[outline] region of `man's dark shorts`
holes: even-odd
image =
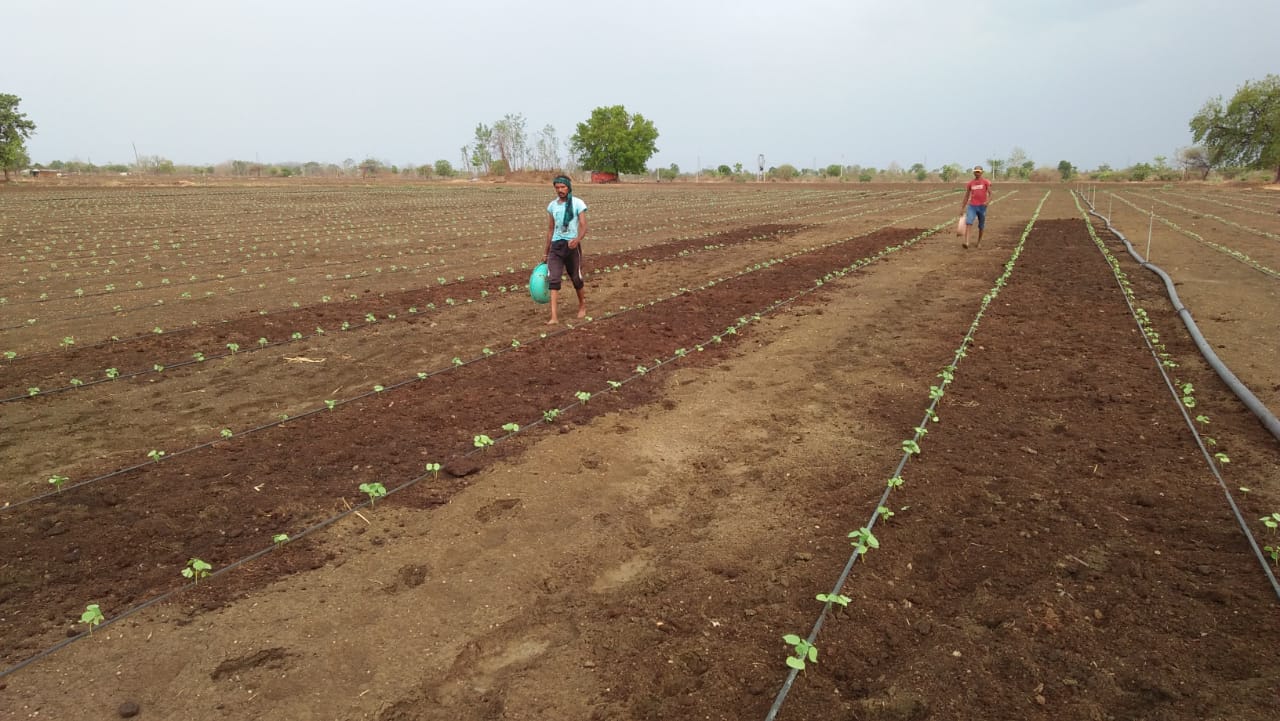
[[[581,245],[571,250],[568,246],[568,241],[557,240],[552,242],[550,253],[547,260],[548,270],[548,285],[551,290],[560,290],[562,283],[562,275],[567,273],[574,288],[579,289],[584,288]]]

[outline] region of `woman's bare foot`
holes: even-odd
[[[585,306],[581,306],[578,310],[576,317],[580,319],[586,317],[586,310]]]
[[[558,324],[558,319],[553,318],[553,319],[548,320],[546,324],[549,325],[554,325]]]

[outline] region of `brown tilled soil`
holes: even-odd
[[[1116,280],[1065,189],[1052,188],[1007,284],[990,304],[937,409],[937,422],[924,421],[931,394],[1047,189],[1027,187],[1000,200],[981,248],[964,251],[946,229],[898,249],[955,211],[949,198],[933,214],[878,231],[866,219],[726,227],[719,235],[614,258],[628,270],[592,277],[592,320],[540,338],[545,311],[519,295],[350,334],[328,333],[287,352],[249,353],[1,405],[13,457],[62,458],[75,481],[115,474],[41,498],[44,487],[9,479],[0,523],[0,647],[5,668],[36,658],[0,679],[0,718],[112,719],[135,703],[142,719],[764,719],[787,678],[785,634],[808,634],[851,553],[847,533],[867,525],[916,425],[928,428],[873,530],[880,546],[858,561],[816,640],[819,656],[791,685],[778,719],[1271,719],[1280,707],[1280,631],[1276,592],[1231,512],[1230,495],[1262,545],[1280,544],[1256,519],[1280,508],[1280,449],[1199,359],[1153,277],[1122,257],[1135,294],[1194,396],[1225,463],[1220,486],[1135,324]],[[219,325],[100,351],[133,353],[144,366],[244,337],[269,335],[251,313]],[[10,366],[4,387],[51,386],[101,365],[105,358],[71,350]],[[441,290],[424,287],[345,311],[301,308],[283,327],[307,327],[434,301]],[[1249,283],[1230,283],[1213,302],[1249,308],[1271,330],[1280,325]],[[84,630],[75,622],[86,603],[99,603],[113,622],[50,653],[41,652]],[[1244,353],[1259,326],[1218,322],[1212,341]],[[184,589],[177,568],[196,555],[222,572]],[[377,481],[394,493],[366,507],[356,486]],[[888,248],[893,252],[842,277],[830,275]],[[476,433],[500,439],[489,451],[474,451]],[[176,451],[146,464],[146,447]],[[282,394],[291,382],[318,390]],[[272,551],[273,534],[296,537]],[[289,422],[256,428],[282,412]],[[327,411],[316,398],[344,399]]]

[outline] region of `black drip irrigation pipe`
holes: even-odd
[[[911,239],[855,262],[838,271],[833,271],[816,280],[814,287],[800,291],[788,298],[776,301],[762,310],[752,314],[739,317],[738,322],[704,342],[694,346],[698,352],[710,343],[720,343],[725,335],[737,335],[737,330],[785,307],[800,298],[823,288],[828,278],[845,275],[880,259],[892,252],[908,247],[950,225],[950,220],[932,228]],[[193,581],[160,594],[99,623],[96,628],[101,629],[138,613],[196,586],[197,582]],[[0,678],[4,678],[84,638],[91,636],[91,631],[85,630],[4,669],[0,669]],[[306,528],[283,543],[291,543],[327,527],[375,503],[371,498]],[[670,364],[689,354],[681,348],[666,358],[654,360],[654,366],[639,366],[632,375],[597,392],[602,393],[614,391],[661,366]],[[210,572],[207,579],[219,576],[276,550],[279,544],[273,544]],[[429,470],[387,490],[384,496],[390,496],[410,488],[430,476],[434,479],[438,472]],[[540,424],[549,424],[552,420],[544,413],[543,417],[493,440],[495,444]],[[580,405],[585,405],[588,401],[579,399],[555,410],[555,416]],[[480,447],[460,455],[460,459],[471,457],[486,450]],[[572,325],[547,336],[572,331]],[[937,402],[936,398],[929,408],[931,414]],[[482,356],[465,363],[471,363],[487,357]],[[278,421],[263,427],[281,424],[286,421]],[[320,412],[328,409],[319,409],[303,415]],[[395,385],[403,385],[414,381],[410,380]],[[722,281],[709,281],[708,286]],[[365,397],[374,393],[367,393],[358,397]],[[121,469],[117,474],[132,469]]]
[[[1107,230],[1122,242],[1130,256],[1141,266],[1155,274],[1162,280],[1172,305],[1188,331],[1194,343],[1204,359],[1238,399],[1254,414],[1273,437],[1280,441],[1280,421],[1234,374],[1219,358],[1199,330],[1189,310],[1181,302],[1170,276],[1160,268],[1146,260],[1120,231],[1112,226],[1109,219],[1096,212],[1087,198],[1083,200],[1089,207],[1088,213],[1104,221]]]
[[[1150,338],[1131,301],[1130,294],[1121,282],[1118,265],[1095,232],[1091,224],[1086,223],[1091,237],[1112,268],[1131,313],[1143,334],[1144,341],[1156,362],[1157,367],[1200,451],[1225,497],[1229,507],[1277,597],[1280,598],[1280,584],[1234,498],[1209,450],[1168,374]],[[1167,277],[1161,272],[1171,293],[1172,289]],[[1083,211],[1077,198],[1077,206]],[[1143,266],[1155,267],[1143,262]],[[1189,322],[1189,315],[1183,321]],[[1113,230],[1123,240],[1122,236]],[[1130,244],[1125,240],[1125,246]]]
[[[901,475],[909,458],[918,451],[918,444],[923,435],[926,424],[935,417],[936,408],[951,380],[951,375],[971,345],[979,323],[986,309],[999,293],[1012,271],[1013,265],[1020,254],[1044,204],[1050,193],[1046,192],[1032,216],[1010,258],[1005,264],[1005,272],[997,279],[995,287],[984,296],[981,306],[956,352],[950,365],[939,375],[944,378],[937,390],[931,389],[931,401],[925,412],[925,416],[910,443],[916,447],[909,450],[905,441],[904,451],[877,503],[877,507],[866,526],[860,529],[870,535],[890,494],[895,486],[902,483]],[[815,642],[835,602],[833,598],[839,596],[854,568],[857,561],[866,551],[866,547],[856,547],[849,557],[841,573],[827,598],[819,615],[805,641],[809,647],[816,648]],[[764,720],[774,721],[802,668],[791,667],[786,678]],[[953,224],[949,220],[944,226]],[[943,225],[930,231],[935,232]]]

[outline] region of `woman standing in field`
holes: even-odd
[[[577,294],[578,303],[577,318],[584,318],[586,313],[581,243],[587,232],[587,223],[584,214],[588,208],[585,202],[573,196],[571,180],[566,176],[560,175],[553,180],[556,196],[547,207],[548,221],[544,259],[548,266],[548,286],[550,290],[551,317],[547,325],[558,323],[558,297],[562,282],[562,276],[566,271]]]

